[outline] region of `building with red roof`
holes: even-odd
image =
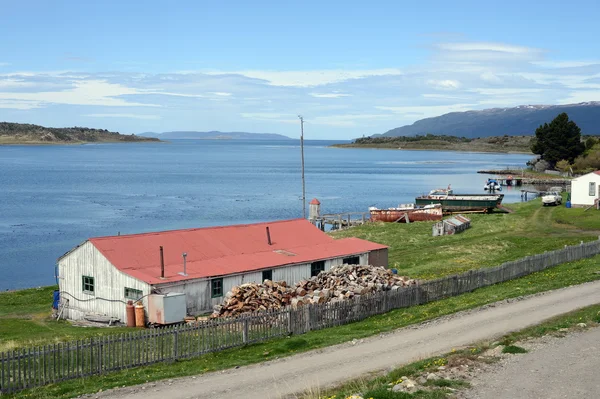
[[[70,319],[83,319],[92,315],[125,320],[125,303],[129,300],[140,300],[146,305],[149,294],[185,293],[187,313],[193,315],[209,311],[223,300],[223,296],[234,286],[249,282],[260,282],[267,279],[293,284],[343,263],[387,266],[387,246],[355,238],[335,239],[323,232],[306,220],[297,219],[242,225],[188,229],[138,234],[91,238],[58,259],[59,283],[62,304],[66,305],[63,314]]]

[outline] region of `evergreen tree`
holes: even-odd
[[[583,153],[585,149],[585,145],[581,141],[581,130],[573,121],[569,121],[567,113],[560,113],[552,122],[543,124],[536,130],[534,140],[533,138],[531,149],[534,154],[539,154],[543,160],[547,161],[553,166],[559,161],[564,159],[571,163],[575,160],[575,158]]]

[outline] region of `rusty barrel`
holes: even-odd
[[[144,305],[141,303],[137,303],[135,306],[135,326],[137,327],[141,327],[141,328],[145,327],[145,314]]]
[[[131,300],[127,302],[126,309],[126,313],[127,327],[135,327],[136,325],[136,321],[135,308],[132,301]]]

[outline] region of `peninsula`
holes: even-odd
[[[332,146],[342,148],[369,148],[390,149],[413,150],[439,150],[473,152],[491,152],[514,153],[522,153],[531,154],[531,140],[533,136],[500,136],[477,138],[469,138],[452,136],[427,134],[427,135],[388,137],[365,137],[354,140],[352,143],[344,144],[337,144]]]
[[[7,144],[35,145],[46,144],[72,144],[95,143],[143,142],[159,142],[159,138],[144,137],[133,135],[126,135],[115,132],[111,132],[105,129],[97,129],[82,127],[58,128],[53,128],[30,124],[25,124],[4,122],[0,122],[0,145]]]

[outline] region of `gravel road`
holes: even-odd
[[[600,328],[594,328],[583,332],[571,334],[564,338],[545,337],[541,340],[537,340],[533,346],[526,344],[517,344],[528,349],[530,353],[519,355],[511,355],[502,359],[498,365],[490,370],[479,375],[470,382],[474,387],[460,394],[460,399],[552,399],[567,398],[571,399],[596,398],[600,397],[600,381],[598,375],[600,368]]]
[[[508,301],[443,318],[417,326],[401,329],[390,333],[259,364],[200,375],[107,391],[92,395],[96,398],[139,399],[241,398],[250,399],[281,398],[309,389],[334,385],[375,371],[388,369],[420,359],[448,352],[452,349],[537,324],[548,318],[600,302],[600,281],[554,291],[518,300]],[[556,376],[556,380],[568,385],[568,380]]]

